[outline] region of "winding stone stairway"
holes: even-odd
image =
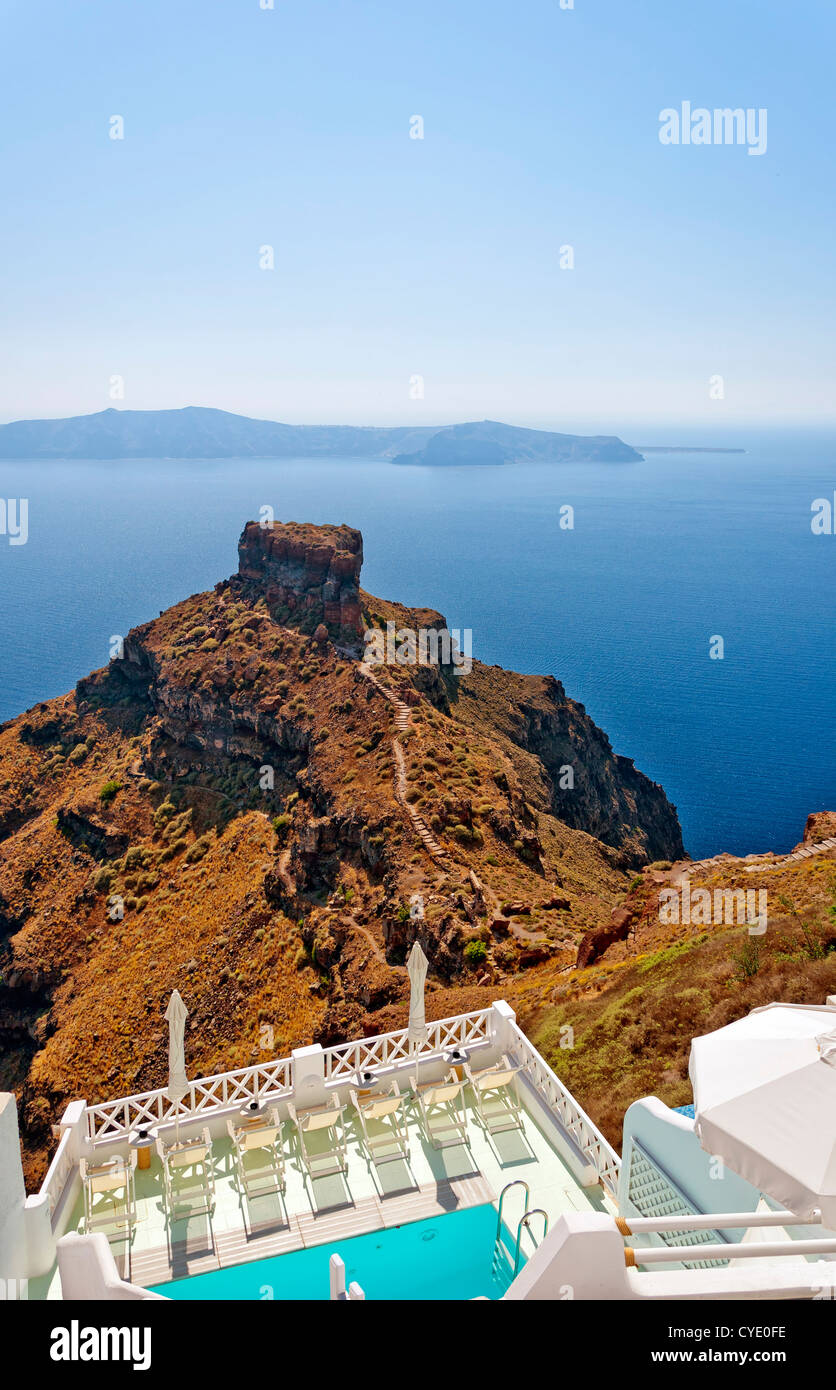
[[[421,815],[407,799],[408,785],[404,752],[398,735],[405,732],[411,727],[411,708],[387,686],[375,676],[368,664],[360,662],[357,667],[394,709],[396,733],[390,741],[394,767],[394,786],[396,798],[407,816],[424,849],[433,861],[446,872],[453,868],[453,862],[447,852],[434,836]]]
[[[798,861],[836,849],[836,838],[830,838],[823,841],[807,845],[778,861],[760,864],[750,864],[745,866],[746,872],[760,872],[778,869]]]
[[[789,855],[772,861],[768,861],[757,856],[746,856],[748,861],[742,864],[745,872],[750,873],[773,871],[810,857],[826,853],[836,849],[836,838],[830,838],[823,841],[807,845]],[[741,865],[740,857],[722,853],[710,858],[686,863],[680,867],[678,877],[688,876],[696,870],[722,866]],[[759,862],[748,862],[753,859]]]

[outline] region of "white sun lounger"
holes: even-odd
[[[167,1206],[171,1210],[177,1206],[186,1205],[198,1210],[203,1205],[208,1211],[214,1199],[214,1177],[212,1159],[212,1145],[208,1127],[204,1127],[196,1138],[179,1141],[166,1141],[158,1134],[156,1138],[156,1147],[162,1162]]]
[[[503,1056],[500,1062],[478,1071],[466,1064],[464,1069],[473,1090],[477,1113],[486,1131],[493,1134],[523,1128],[523,1108],[520,1100],[517,1077],[518,1068],[512,1064],[507,1056]]]
[[[281,1191],[285,1183],[284,1175],[285,1161],[282,1138],[282,1124],[276,1107],[271,1107],[255,1120],[244,1118],[228,1118],[227,1127],[232,1142],[237,1174],[240,1185],[249,1198]]]
[[[386,1088],[364,1096],[356,1091],[352,1092],[352,1099],[358,1114],[366,1148],[374,1163],[379,1164],[396,1159],[406,1159],[408,1155],[408,1136],[403,1112],[408,1098],[406,1094],[399,1091],[394,1078]]]
[[[425,1132],[434,1148],[468,1144],[467,1118],[463,1092],[466,1084],[465,1079],[459,1080],[452,1068],[444,1080],[437,1083],[419,1084],[410,1076],[410,1085],[419,1107]]]
[[[300,1157],[311,1178],[320,1178],[345,1171],[347,1167],[347,1152],[343,1108],[334,1092],[329,1102],[323,1105],[297,1110],[292,1103],[288,1103],[289,1114],[295,1125],[299,1142]]]
[[[134,1177],[137,1155],[133,1149],[128,1160],[119,1155],[96,1165],[85,1159],[80,1160],[80,1175],[82,1180],[84,1196],[85,1230],[88,1234],[100,1227],[113,1226],[129,1231],[136,1219]]]

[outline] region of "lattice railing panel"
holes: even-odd
[[[490,1020],[492,1010],[488,1009],[428,1023],[426,1040],[415,1051],[409,1041],[408,1033],[405,1029],[325,1049],[325,1081],[347,1080],[362,1070],[373,1070],[431,1056],[455,1048],[467,1048],[490,1040]]]
[[[243,1105],[256,1098],[277,1099],[291,1091],[291,1058],[284,1058],[231,1072],[191,1081],[187,1095],[177,1104],[169,1099],[164,1088],[118,1100],[87,1107],[89,1140],[125,1138],[140,1123],[155,1125],[174,1121],[175,1117],[185,1121],[231,1105]]]
[[[575,1099],[532,1045],[516,1023],[510,1025],[514,1040],[509,1050],[512,1058],[528,1076],[533,1086],[598,1175],[600,1180],[613,1196],[617,1195],[621,1160],[616,1152],[577,1103]]]

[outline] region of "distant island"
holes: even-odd
[[[444,426],[369,427],[349,426],[299,426],[253,419],[213,408],[187,407],[181,409],[136,411],[111,408],[95,414],[59,419],[17,421],[0,427],[0,458],[21,460],[78,459],[113,460],[135,459],[304,458],[320,457],[381,458],[400,464],[440,466],[580,461],[639,462],[641,454],[615,436],[583,436],[532,430],[490,421]]]
[[[580,436],[527,429],[490,421],[462,424],[436,430],[419,451],[399,453],[392,461],[401,465],[450,466],[465,464],[503,464],[527,462],[597,461],[608,462],[640,461],[641,454],[615,436]]]

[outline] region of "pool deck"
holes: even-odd
[[[229,1138],[214,1139],[215,1200],[211,1213],[181,1209],[169,1224],[163,1198],[161,1164],[155,1153],[150,1170],[136,1173],[137,1220],[129,1242],[116,1230],[106,1230],[122,1277],[145,1287],[318,1245],[335,1245],[354,1236],[495,1201],[504,1186],[522,1177],[530,1187],[529,1208],[544,1208],[552,1225],[563,1211],[615,1210],[600,1184],[584,1187],[539,1120],[536,1095],[524,1077],[519,1090],[524,1107],[523,1128],[488,1136],[471,1104],[467,1104],[469,1144],[435,1149],[426,1137],[416,1108],[408,1111],[408,1161],[396,1159],[375,1166],[364,1148],[359,1123],[347,1107],[348,1163],[345,1173],[311,1180],[302,1165],[292,1124],[284,1123],[286,1160],[284,1193],[248,1198],[239,1190]],[[523,1188],[515,1188],[504,1201],[503,1222],[514,1235],[523,1209]],[[30,1284],[30,1297],[60,1298],[60,1280],[56,1269]],[[522,1249],[528,1255],[542,1235],[539,1219],[523,1230]],[[84,1231],[82,1199],[77,1198],[66,1230]]]

